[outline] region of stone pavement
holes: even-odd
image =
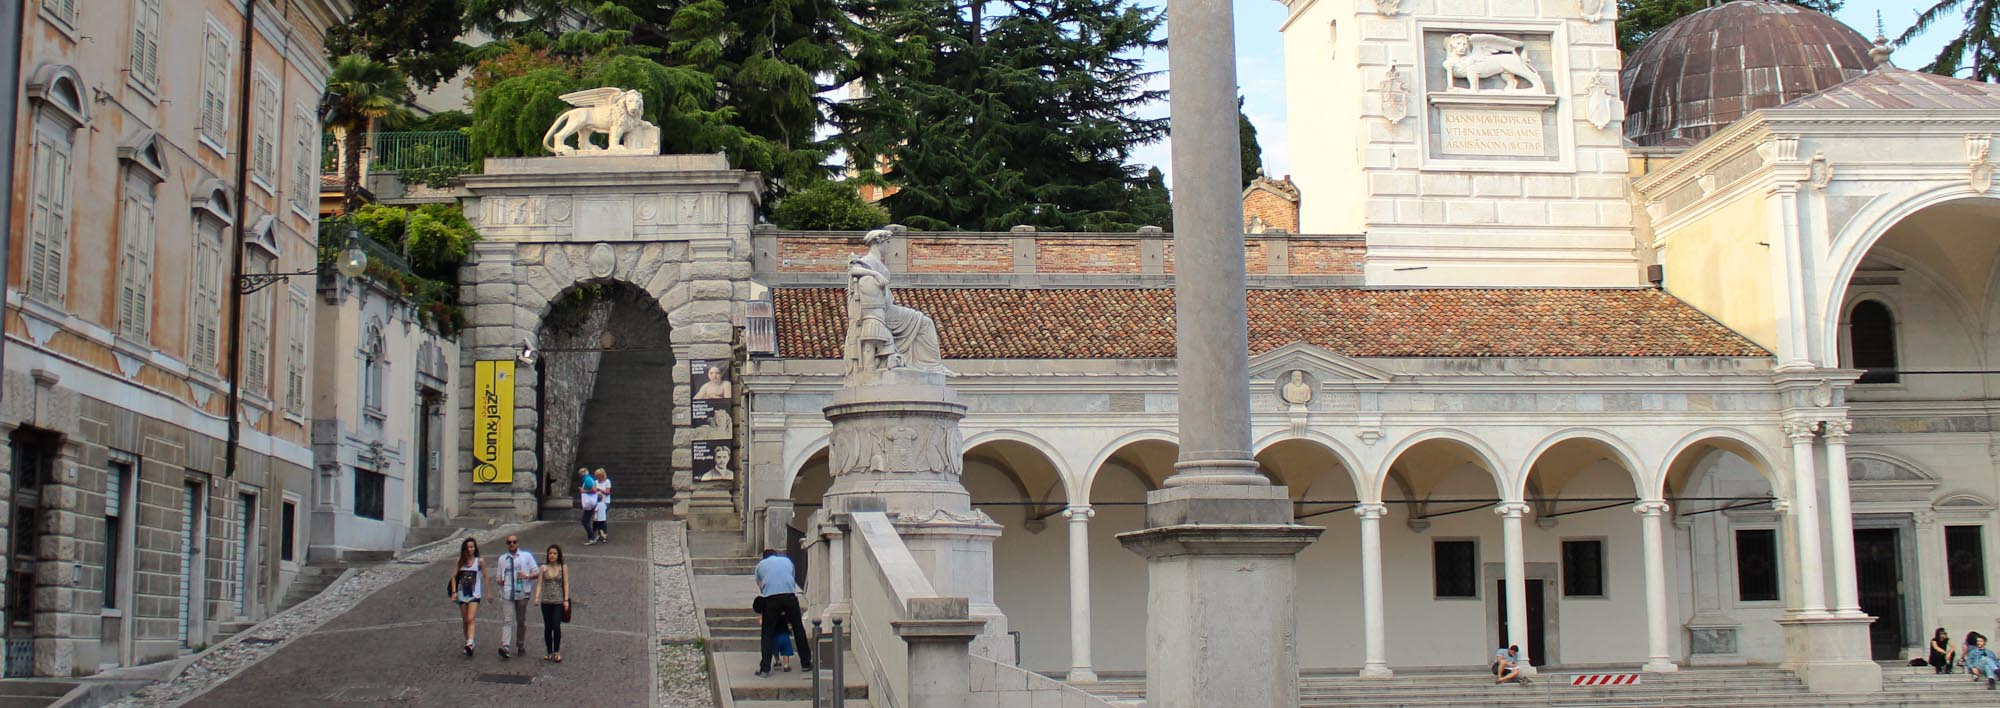
[[[647,526],[644,521],[612,522],[610,543],[584,547],[577,524],[559,521],[535,525],[520,533],[523,546],[540,557],[551,542],[561,544],[572,565],[573,622],[564,626],[564,664],[542,661],[541,623],[536,610],[528,628],[529,657],[503,660],[496,653],[505,610],[491,597],[481,606],[477,621],[477,654],[463,655],[460,619],[444,593],[451,560],[438,562],[362,601],[356,608],[289,644],[270,657],[184,705],[194,708],[313,708],[348,705],[456,708],[471,706],[649,706],[653,689],[651,591]],[[489,565],[505,544],[494,543],[481,547]]]

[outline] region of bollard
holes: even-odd
[[[833,686],[833,699],[830,705],[839,708],[845,708],[844,657],[845,649],[843,631],[843,619],[836,618],[832,620],[833,627],[832,632],[831,675]]]

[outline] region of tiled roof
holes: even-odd
[[[1766,351],[1676,298],[1652,289],[1411,289],[1387,290],[1321,288],[1250,291],[1250,352],[1255,355],[1298,340],[1353,357],[1546,357],[1769,356]],[[947,359],[1044,359],[1171,358],[1174,354],[1173,289],[1059,289],[909,288],[896,291],[898,302],[927,313],[936,320]],[[844,293],[836,288],[780,288],[773,291],[780,355],[790,358],[827,359],[840,357],[846,323]]]
[[[1892,68],[1884,68],[1867,73],[1813,94],[1792,101],[1781,107],[1814,110],[1867,109],[2000,109],[2000,85]]]

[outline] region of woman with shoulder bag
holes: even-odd
[[[537,582],[533,598],[541,609],[544,624],[545,660],[561,663],[562,624],[570,620],[570,580],[563,551],[559,545],[552,544],[545,552],[545,557]]]
[[[448,584],[448,593],[457,605],[461,615],[465,642],[463,650],[468,657],[474,655],[475,616],[482,596],[483,578],[483,565],[476,540],[468,537],[461,545],[461,550]]]

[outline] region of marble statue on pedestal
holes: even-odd
[[[660,153],[661,135],[659,127],[644,119],[644,99],[640,91],[606,87],[601,87],[560,95],[561,100],[577,107],[560,115],[545,133],[542,145],[553,154],[561,156],[584,155],[656,155]],[[600,148],[590,141],[599,132],[607,133],[607,146]],[[573,147],[569,142],[573,136],[576,142]]]
[[[887,230],[872,230],[863,239],[869,251],[849,260],[848,306],[849,327],[845,345],[849,385],[861,385],[878,379],[882,373],[894,370],[907,370],[946,375],[936,328],[931,318],[919,311],[895,303],[889,271],[882,250],[894,234]]]

